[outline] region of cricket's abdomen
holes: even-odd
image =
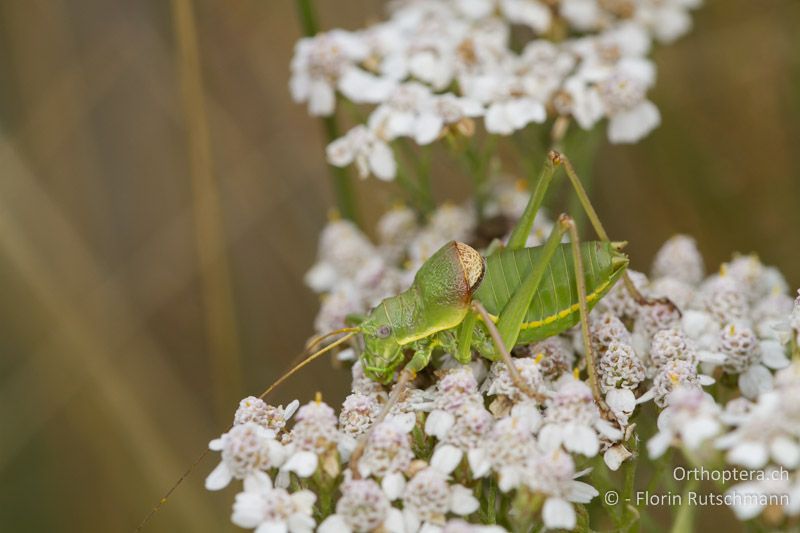
[[[518,343],[535,342],[560,333],[577,324],[580,318],[574,266],[570,243],[560,244],[545,271],[538,289],[533,297],[520,332]],[[515,250],[502,250],[487,258],[486,275],[474,298],[481,302],[493,317],[497,317],[542,253],[542,246]],[[612,288],[628,265],[627,257],[615,249],[612,243],[590,241],[581,244],[589,311]]]

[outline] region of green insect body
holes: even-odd
[[[384,300],[374,308],[360,325],[364,340],[363,367],[369,377],[381,382],[390,381],[399,365],[411,354],[410,367],[417,372],[426,366],[434,348],[439,347],[458,356],[459,328],[472,328],[468,336],[470,344],[483,347],[480,354],[494,359],[493,351],[488,346],[485,328],[470,311],[473,299],[480,301],[496,321],[542,253],[544,247],[499,250],[484,260],[477,251],[465,244],[453,241],[445,245],[426,261],[417,273],[410,288],[402,293]],[[559,244],[545,269],[538,289],[532,299],[521,327],[518,342],[533,342],[563,332],[576,324],[579,319],[578,296],[574,264],[568,244]],[[592,307],[617,281],[627,267],[628,259],[613,243],[592,241],[581,244],[588,303]]]
[[[390,379],[394,371],[404,358],[404,352],[408,348],[427,349],[432,342],[442,343],[442,339],[435,340],[431,337],[440,332],[454,328],[461,324],[469,313],[472,295],[480,284],[485,272],[484,260],[477,251],[464,244],[453,241],[442,247],[420,267],[410,288],[400,294],[385,299],[374,308],[359,326],[363,334],[365,347],[363,358],[365,372],[374,379],[384,382]]]
[[[569,244],[560,244],[546,267],[541,283],[532,300],[521,327],[518,343],[532,343],[563,332],[577,324],[580,318],[574,263]],[[502,250],[488,257],[485,279],[474,295],[496,319],[512,296],[520,287],[524,278],[542,253],[542,246],[515,250]],[[612,242],[589,241],[581,244],[589,311],[614,286],[628,265],[628,257],[619,251],[620,246]]]

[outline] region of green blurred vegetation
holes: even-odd
[[[195,26],[175,15],[181,1],[7,0],[0,3],[0,412],[0,522],[4,531],[125,531],[131,529],[211,438],[226,426],[240,396],[259,391],[296,357],[310,331],[318,302],[301,282],[315,255],[316,238],[332,202],[319,125],[288,97],[288,65],[298,30],[292,3],[260,0],[194,1]],[[796,154],[800,137],[800,4],[795,0],[708,0],[691,35],[657,52],[660,80],[652,96],[664,114],[662,127],[634,148],[600,146],[592,193],[612,237],[629,240],[634,267],[646,270],[660,243],[676,231],[696,235],[712,269],[734,251],[757,251],[766,263],[778,265],[794,287],[800,286],[800,159]],[[149,531],[228,531],[231,495],[206,494],[201,483],[215,460],[209,459],[197,469],[150,525]],[[307,400],[318,389],[335,404],[346,393],[346,374],[333,381],[326,363],[318,363],[277,393],[274,401]],[[319,0],[321,27],[357,27],[380,16],[382,2]],[[462,200],[468,190],[446,161],[437,163],[436,198]],[[356,185],[365,220],[375,221],[381,203],[367,198],[389,199],[391,188],[372,180]]]

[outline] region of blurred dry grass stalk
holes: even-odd
[[[175,0],[177,19],[168,2],[103,2],[99,0],[10,0],[0,4],[0,110],[0,285],[4,296],[0,311],[0,473],[0,522],[9,530],[129,530],[206,441],[229,422],[208,413],[230,412],[240,396],[263,386],[293,358],[310,332],[316,302],[301,280],[314,255],[316,236],[331,202],[318,125],[290,102],[286,86],[291,47],[299,35],[291,3],[256,0],[225,2]],[[663,126],[639,147],[607,149],[595,171],[595,196],[610,233],[630,239],[635,266],[645,269],[656,246],[676,230],[696,234],[710,264],[717,264],[734,249],[759,251],[766,263],[779,265],[793,286],[800,285],[796,251],[800,248],[800,162],[795,153],[800,131],[800,50],[797,46],[800,6],[795,0],[709,0],[696,19],[698,30],[656,56],[663,76],[653,97],[666,117]],[[218,531],[227,528],[227,499],[203,493],[198,474],[187,483],[151,525],[150,531]],[[355,27],[380,13],[381,2],[363,0],[344,3],[319,0],[322,27]],[[277,402],[315,390],[340,398],[345,387],[320,363],[275,396]],[[358,186],[366,221],[374,220],[378,203],[364,200],[393,194],[375,180]],[[440,163],[437,198],[462,199],[461,178]],[[194,44],[186,10],[194,7],[197,39]],[[242,376],[235,360],[220,354],[241,353]]]

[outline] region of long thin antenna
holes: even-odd
[[[358,330],[356,330],[347,334],[341,338],[327,346],[312,354],[291,369],[282,376],[266,389],[262,393],[259,397],[260,399],[264,399],[269,393],[298,371],[317,358],[331,350],[335,347],[345,342],[354,336]]]
[[[339,333],[348,332],[346,335],[325,347],[311,354],[284,374],[260,394],[258,398],[263,399],[273,391],[277,387],[298,371],[327,352],[347,341],[360,331],[358,328],[345,328],[341,330],[324,335],[328,337],[334,334]],[[167,501],[170,496],[193,471],[198,464],[208,455],[210,449],[205,449],[191,464],[187,469],[145,517],[135,530],[135,532],[141,531],[151,518]],[[230,426],[225,432],[229,431],[234,426]],[[318,339],[317,344],[324,339]]]
[[[341,333],[358,332],[362,329],[358,327],[346,327],[344,328],[338,329],[324,334],[315,336],[308,340],[305,346],[306,351],[312,349],[323,341],[331,337]]]

